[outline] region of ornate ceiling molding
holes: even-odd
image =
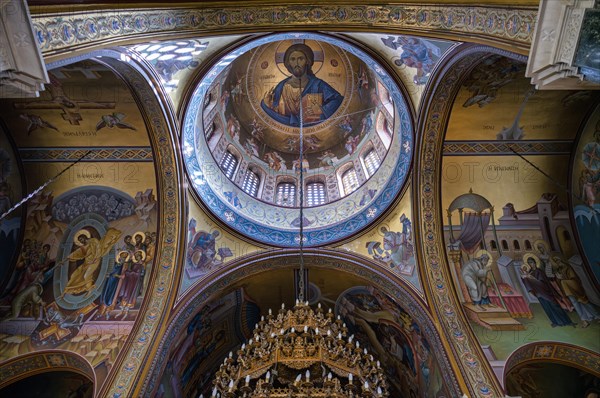
[[[443,332],[452,352],[457,359],[461,374],[465,377],[471,396],[480,397],[503,396],[503,391],[484,356],[458,301],[447,258],[445,254],[442,211],[439,205],[441,201],[441,190],[442,152],[444,148],[444,138],[452,105],[464,78],[474,67],[491,54],[499,54],[512,58],[518,57],[514,54],[488,47],[465,44],[458,47],[447,58],[446,64],[440,67],[437,74],[431,77],[429,83],[431,90],[426,93],[422,100],[422,112],[416,128],[421,134],[417,139],[416,149],[414,196],[414,210],[421,223],[415,223],[415,236],[421,236],[418,256],[428,303],[435,309]]]
[[[34,33],[26,1],[21,0],[3,0],[0,4],[0,98],[16,98],[37,97],[49,80],[43,58],[34,38]]]
[[[580,369],[600,377],[600,355],[588,349],[570,344],[551,341],[538,341],[520,347],[512,353],[506,361],[503,378],[505,386],[509,373],[524,364],[546,362],[558,363]]]
[[[217,31],[221,35],[261,31],[311,29],[333,30],[337,31],[352,30],[419,34],[464,41],[475,41],[526,52],[531,44],[538,8],[528,7],[519,7],[456,5],[443,4],[433,5],[400,4],[390,5],[361,5],[330,2],[316,6],[301,4],[275,5],[271,3],[259,4],[242,4],[228,3],[217,6],[190,4],[185,4],[175,8],[144,8],[107,10],[103,9],[93,10],[86,8],[76,11],[43,13],[43,8],[34,10],[39,13],[33,16],[34,34],[45,57],[101,45],[141,42],[159,36],[181,37],[212,35]]]
[[[597,1],[591,0],[577,0],[567,1],[541,0],[537,23],[530,51],[526,74],[538,90],[563,89],[600,89],[597,48],[594,37],[599,33]]]
[[[249,277],[278,268],[296,268],[298,263],[298,249],[267,251],[247,256],[232,262],[196,286],[178,305],[161,340],[148,371],[144,376],[142,392],[149,395],[158,387],[160,376],[165,367],[172,348],[169,343],[175,340],[199,309],[215,298],[234,283]],[[390,273],[380,265],[353,254],[337,250],[322,249],[309,249],[305,251],[305,260],[309,267],[333,269],[360,277],[380,289],[391,297],[419,324],[437,356],[445,383],[454,396],[462,395],[452,364],[454,359],[448,356],[438,330],[422,300],[402,281]]]
[[[3,363],[0,367],[0,389],[25,378],[44,373],[62,371],[72,372],[83,375],[93,383],[96,389],[96,379],[93,367],[86,358],[80,355],[69,351],[59,350],[47,350],[32,352],[13,358]]]

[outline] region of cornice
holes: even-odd
[[[62,8],[33,7],[31,11],[35,35],[45,59],[64,57],[68,51],[72,57],[74,51],[88,51],[92,48],[128,44],[158,39],[207,36],[277,31],[306,30],[380,32],[419,35],[463,41],[484,43],[526,54],[531,43],[538,9],[532,6],[455,4],[446,3],[432,4],[399,3],[389,4],[357,4],[353,2],[339,3],[328,1],[317,6],[301,3],[274,4],[270,2],[180,3],[166,8],[136,4],[134,8],[121,8],[122,5],[80,6],[70,6]]]

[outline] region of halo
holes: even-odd
[[[378,234],[383,237],[384,237],[386,233],[391,231],[391,230],[387,224],[383,224],[382,226],[381,224],[379,229],[378,227]]]
[[[91,234],[88,230],[84,229],[81,229],[75,233],[74,237],[74,241],[75,245],[80,246],[82,246],[82,244],[79,240],[79,237],[82,235],[86,236],[89,240],[91,238]]]
[[[531,258],[533,258],[536,264],[536,268],[539,268],[541,264],[541,262],[539,258],[536,254],[532,253],[526,253],[523,257],[523,265],[527,265],[528,269],[532,267],[528,264],[528,260]]]
[[[485,263],[486,267],[492,260],[492,256],[491,254],[488,250],[482,249],[481,249],[477,251],[475,255],[475,258],[478,258],[485,254],[486,255],[488,256],[488,260],[486,264]]]
[[[402,59],[398,56],[393,56],[395,57],[392,57],[391,61],[394,66],[395,67],[400,70],[404,70],[405,69],[409,67],[404,63],[403,63],[400,65],[396,64],[394,61]]]
[[[135,241],[135,237],[139,235],[143,236],[142,237],[142,242],[144,242],[146,238],[146,236],[144,232],[139,231],[135,233],[132,235],[132,239],[134,243]]]
[[[533,245],[534,249],[537,253],[541,253],[540,252],[537,247],[541,244],[542,245],[543,245],[546,250],[546,253],[549,254],[550,252],[550,248],[548,244],[545,240],[541,239],[537,239],[539,240],[534,241]]]
[[[119,263],[119,259],[122,253],[126,253],[127,255],[127,257],[124,262],[126,262],[130,261],[131,257],[130,253],[128,251],[122,250],[123,251],[119,251],[115,256],[115,262]]]
[[[285,65],[282,69],[281,65],[283,65],[283,56],[285,52],[291,45],[301,43],[305,44],[312,49],[315,56],[313,64],[313,74],[316,75],[321,69],[323,65],[324,61],[323,59],[317,60],[318,55],[315,53],[320,52],[324,56],[325,52],[323,47],[319,41],[309,39],[307,40],[301,39],[295,40],[286,40],[282,41],[276,46],[275,51],[275,63],[279,71],[287,77],[293,76],[285,67]],[[283,51],[279,50],[285,45],[285,49]]]
[[[145,261],[146,257],[146,253],[142,250],[138,250],[134,252],[134,257],[138,252],[141,253],[142,253],[142,257],[141,261]]]

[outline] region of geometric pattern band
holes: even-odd
[[[146,147],[83,147],[53,148],[21,148],[19,151],[23,162],[75,162],[87,153],[88,153],[82,161],[107,162],[117,161],[138,162],[153,162],[153,158],[152,147]]]
[[[522,155],[566,155],[570,154],[573,147],[573,141],[562,140],[560,141],[462,141],[445,141],[443,148],[443,156],[480,155],[515,155],[514,151]]]

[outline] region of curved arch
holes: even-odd
[[[166,364],[170,350],[170,342],[175,341],[197,310],[214,298],[226,287],[235,281],[275,269],[292,268],[297,265],[299,251],[295,249],[283,249],[276,252],[262,252],[237,259],[211,275],[201,282],[182,299],[174,310],[173,315],[159,345],[154,363],[144,379],[143,386],[145,393],[151,393],[157,388],[160,375]],[[341,272],[349,273],[366,280],[379,288],[391,297],[419,324],[437,356],[444,378],[445,383],[454,395],[460,395],[457,379],[453,371],[447,354],[439,337],[439,333],[426,307],[418,295],[400,279],[380,265],[360,256],[332,249],[309,249],[304,252],[307,267],[334,269]]]
[[[458,359],[457,364],[459,373],[463,375],[467,382],[464,388],[469,388],[472,396],[504,395],[502,388],[489,365],[462,310],[458,298],[445,252],[443,229],[443,216],[439,205],[441,198],[442,148],[451,109],[462,81],[472,69],[487,57],[496,54],[525,61],[524,57],[486,46],[464,44],[455,48],[438,67],[429,80],[421,105],[422,111],[416,127],[421,134],[417,139],[415,169],[417,183],[413,185],[414,198],[420,198],[414,202],[416,212],[423,223],[415,223],[415,235],[421,237],[422,244],[417,254],[419,261],[427,299],[431,306],[437,309],[436,316],[450,348]]]
[[[0,389],[25,378],[49,372],[54,372],[63,371],[72,372],[83,376],[93,383],[95,393],[96,385],[96,377],[92,366],[86,358],[78,354],[69,351],[59,350],[46,350],[28,353],[17,357],[12,358],[0,365]]]
[[[66,59],[49,64],[48,69],[70,64],[87,59],[92,59],[108,67],[125,81],[130,88],[145,121],[153,152],[156,158],[155,169],[158,189],[157,198],[159,205],[158,237],[156,246],[155,265],[148,287],[148,298],[142,303],[138,316],[124,348],[120,353],[99,392],[98,396],[139,396],[139,388],[137,380],[149,364],[148,358],[154,353],[153,347],[158,340],[162,324],[176,299],[176,290],[171,287],[179,280],[183,267],[177,270],[179,242],[184,241],[182,234],[185,202],[185,185],[181,183],[183,176],[180,149],[176,142],[178,133],[178,124],[168,96],[161,87],[159,78],[149,64],[121,47],[116,49],[95,51],[85,55]]]
[[[518,348],[510,354],[506,361],[503,376],[503,382],[506,386],[506,381],[511,371],[526,363],[545,362],[559,363],[585,371],[600,378],[600,356],[596,353],[590,350],[576,345],[551,341],[538,341],[536,342],[527,344]]]

